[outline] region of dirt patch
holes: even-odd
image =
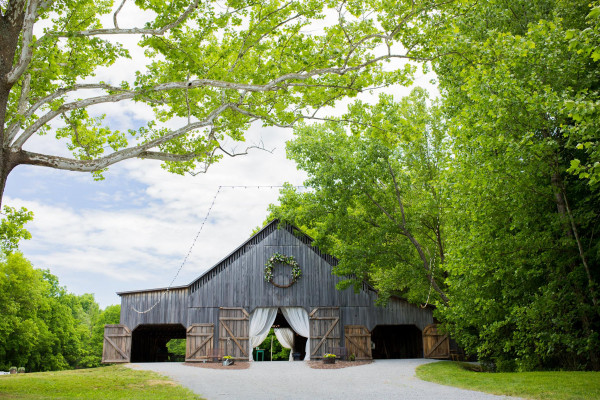
[[[164,385],[169,386],[177,386],[177,383],[173,382],[174,381],[162,380],[150,380],[146,382],[147,385],[152,386]]]
[[[370,364],[374,361],[371,360],[350,361],[338,360],[334,364],[325,364],[320,360],[316,360],[314,361],[307,361],[309,367],[315,369],[338,369],[358,366]]]
[[[231,370],[235,370],[248,369],[250,366],[250,362],[236,361],[233,365],[225,366],[218,362],[217,363],[213,362],[201,363],[203,362],[197,363],[193,363],[187,362],[183,365],[201,368],[216,369]]]

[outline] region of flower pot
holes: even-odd
[[[234,360],[232,359],[226,359],[224,360],[223,361],[223,366],[229,366],[234,364]]]
[[[323,363],[326,364],[335,364],[336,359],[334,358],[323,358]]]

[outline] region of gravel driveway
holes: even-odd
[[[415,367],[433,361],[422,359],[405,359],[403,360],[378,360],[371,364],[341,369],[311,369],[303,362],[254,362],[249,369],[235,370],[222,370],[187,366],[180,363],[156,363],[128,364],[131,368],[155,371],[169,377],[207,399],[293,399],[387,399],[465,400],[474,399],[515,399],[510,397],[497,396],[445,386],[423,381],[415,377]]]

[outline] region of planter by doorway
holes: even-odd
[[[336,359],[334,358],[323,358],[323,363],[326,364],[335,364]]]
[[[223,365],[224,366],[229,366],[234,364],[234,360],[232,359],[225,359],[225,361],[224,359],[222,363]]]

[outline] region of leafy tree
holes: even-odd
[[[4,216],[0,223],[0,248],[2,253],[6,255],[14,251],[18,248],[18,244],[21,239],[27,240],[31,238],[31,234],[24,228],[25,224],[33,219],[33,213],[22,207],[21,209],[17,210],[14,207],[4,206]]]
[[[75,325],[69,309],[60,300],[61,290],[54,285],[57,281],[53,276],[36,269],[19,253],[9,254],[5,262],[0,263],[2,281],[0,291],[2,310],[2,333],[0,337],[0,352],[3,368],[8,368],[8,364],[22,366],[31,371],[64,369],[69,366],[69,361],[73,361],[79,350],[79,342],[75,334]]]
[[[19,253],[13,253],[8,255],[4,261],[0,262],[0,369],[6,369],[14,365],[25,367],[29,371],[41,371],[100,366],[104,323],[118,323],[120,306],[110,306],[100,314],[98,305],[91,294],[77,296],[67,292],[65,288],[60,286],[57,278],[47,271],[36,269]]]
[[[18,253],[8,255],[5,261],[0,262],[0,312],[2,316],[0,320],[0,368],[4,370],[13,365],[20,366],[26,366],[29,357],[35,350],[39,342],[44,340],[47,329],[40,330],[38,326],[41,322],[38,316],[38,309],[44,301],[43,295],[46,286],[42,284],[41,271],[34,270],[29,262]]]
[[[0,4],[0,195],[11,170],[18,165],[35,165],[65,170],[94,172],[97,178],[109,166],[126,159],[137,158],[162,160],[165,168],[176,173],[201,172],[228,152],[220,146],[226,136],[239,142],[252,122],[259,121],[268,126],[289,126],[299,119],[312,117],[317,110],[370,88],[409,80],[413,67],[385,72],[381,62],[397,58],[412,59],[411,49],[399,45],[402,35],[412,35],[435,5],[435,1],[288,1],[271,0],[258,2],[244,0],[171,2],[135,1],[135,7],[153,18],[142,27],[128,28],[119,26],[119,14],[124,2],[117,7],[110,1],[79,0],[70,2],[10,0]],[[146,104],[155,113],[145,126],[124,132],[93,110],[93,106],[116,102],[134,102]],[[104,82],[93,78],[100,68],[114,68],[116,61],[130,57],[128,50],[112,37],[139,37],[138,45],[145,50],[145,59],[136,61],[136,65],[145,65],[123,82]],[[73,157],[62,157],[25,150],[24,146],[37,134],[50,133],[65,142]]]
[[[599,368],[600,341],[597,333],[600,326],[597,285],[600,276],[597,231],[600,212],[595,167],[599,162],[597,150],[598,139],[597,108],[599,91],[598,58],[594,55],[598,45],[597,21],[586,2],[545,0],[527,1],[489,1],[454,3],[433,16],[423,35],[438,38],[422,43],[421,50],[448,54],[433,61],[433,68],[438,75],[444,108],[453,139],[452,180],[453,184],[452,211],[448,233],[447,282],[452,299],[449,308],[440,311],[453,335],[470,351],[507,369],[568,368]]]
[[[120,312],[121,308],[120,305],[112,305],[106,307],[99,315],[97,319],[94,322],[92,328],[90,344],[90,350],[87,356],[89,359],[84,359],[86,362],[86,367],[92,367],[101,365],[104,337],[104,326],[107,324],[118,324],[120,320]]]
[[[274,332],[274,328],[271,328],[268,335],[260,346],[262,348],[265,350],[265,360],[280,361],[288,361],[291,350],[283,347],[278,340]],[[273,344],[273,348],[272,359],[271,358],[271,343]]]
[[[389,96],[381,96],[379,102],[373,106],[358,102],[350,106],[349,113],[337,121],[333,121],[318,125],[300,125],[295,131],[295,139],[288,144],[288,156],[297,162],[299,168],[307,172],[310,178],[304,183],[314,191],[300,194],[291,188],[282,191],[281,206],[270,206],[271,218],[277,217],[308,228],[320,247],[339,258],[340,262],[334,269],[335,273],[348,278],[343,286],[368,280],[380,291],[381,300],[385,300],[390,294],[400,294],[415,302],[426,302],[430,288],[434,290],[431,302],[449,302],[444,287],[445,238],[444,231],[447,197],[441,175],[447,165],[449,156],[443,123],[438,108],[427,108],[428,97],[424,89],[415,89],[411,95],[397,103]]]
[[[174,355],[179,360],[185,360],[186,350],[186,339],[171,339],[167,344],[168,353],[170,353]]]

